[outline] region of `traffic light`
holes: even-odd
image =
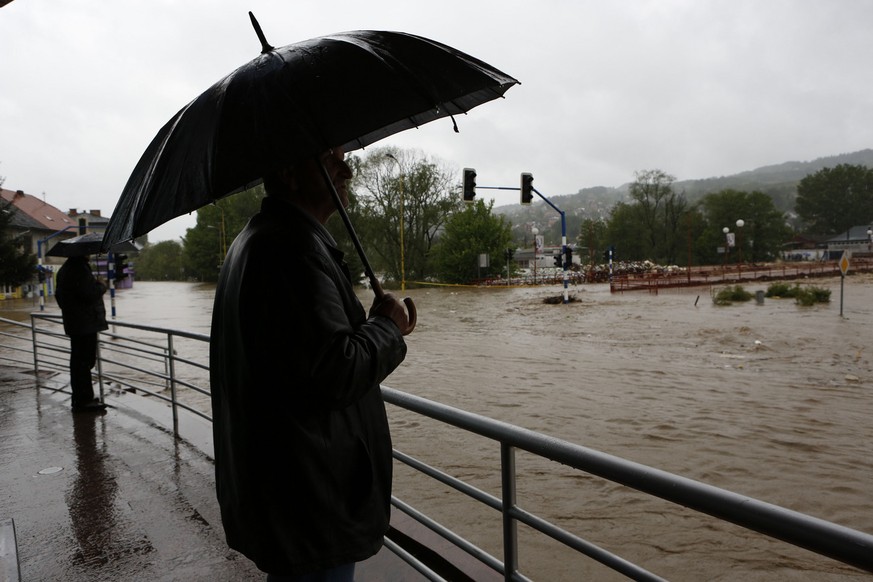
[[[553,257],[554,261],[554,266],[558,267],[562,267],[563,266],[562,259],[562,254],[559,250]]]
[[[513,258],[515,253],[515,249],[509,248],[507,248],[504,252],[505,257],[507,261],[511,261]]]
[[[572,250],[570,246],[566,246],[564,250],[565,258],[565,263],[564,265],[565,269],[569,269],[569,268],[572,264]]]
[[[533,185],[532,187],[533,177],[531,173],[521,173],[521,204],[526,205],[530,205],[533,197]]]
[[[115,254],[115,260],[114,279],[118,281],[122,280],[128,276],[128,274],[126,271],[128,267],[128,256],[124,254]]]
[[[475,169],[469,168],[464,168],[463,173],[463,198],[465,203],[472,203],[475,197],[476,177],[476,173]]]

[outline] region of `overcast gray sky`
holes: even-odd
[[[6,176],[5,188],[37,195],[58,208],[100,209],[109,215],[136,162],[155,133],[179,109],[220,78],[257,55],[260,47],[246,14],[252,9],[272,45],[279,46],[325,34],[356,29],[398,30],[429,37],[474,55],[522,81],[501,100],[486,104],[458,119],[461,134],[454,134],[449,121],[438,121],[378,143],[421,150],[458,169],[476,167],[479,185],[517,186],[520,172],[533,172],[537,189],[551,197],[593,186],[617,186],[632,180],[634,171],[658,168],[683,179],[719,176],[791,160],[803,161],[873,147],[873,0],[523,0],[412,2],[408,0],[335,0],[328,2],[297,0],[17,0],[0,9],[0,176]],[[195,218],[181,217],[150,233],[151,241],[180,238]],[[479,191],[500,205],[517,202],[517,193]]]

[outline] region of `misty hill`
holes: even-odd
[[[678,181],[673,184],[674,191],[684,193],[689,202],[695,202],[707,194],[729,189],[744,191],[760,191],[770,196],[778,209],[784,212],[793,212],[799,180],[826,167],[834,167],[840,164],[861,165],[873,168],[873,148],[860,151],[820,158],[806,162],[792,161],[762,167],[728,176]],[[575,194],[561,195],[549,199],[569,216],[589,218],[608,218],[609,211],[615,203],[629,200],[629,183],[616,187],[601,186],[581,189]],[[494,211],[507,217],[515,224],[530,221],[553,220],[554,211],[539,199],[535,199],[532,207],[524,207],[519,204],[495,207]]]

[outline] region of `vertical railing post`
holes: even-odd
[[[173,429],[175,437],[179,438],[178,421],[178,416],[175,373],[173,335],[172,333],[168,333],[168,358],[171,398],[173,422]]]
[[[36,318],[32,313],[31,318],[31,324],[32,340],[33,354],[34,372],[38,377],[39,371],[38,361],[37,342]]]
[[[100,347],[100,335],[98,332],[98,338],[96,352],[96,359],[98,380],[100,399],[101,402],[105,402],[104,391],[103,375],[102,364],[102,353]]]
[[[501,443],[501,470],[502,492],[503,535],[504,557],[504,577],[505,581],[511,581],[518,568],[518,551],[517,522],[510,514],[510,510],[516,506],[516,477],[515,448],[505,443]]]

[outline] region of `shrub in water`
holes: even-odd
[[[795,284],[792,288],[788,283],[780,282],[778,283],[774,283],[769,286],[766,293],[766,297],[773,297],[782,298],[795,297],[799,291],[799,285]]]
[[[713,302],[717,305],[727,305],[737,301],[749,301],[753,297],[752,293],[748,292],[740,285],[736,285],[732,287],[727,287],[719,291],[713,298]]]
[[[795,302],[800,305],[806,306],[810,306],[816,303],[828,303],[830,299],[831,290],[819,287],[810,286],[798,291],[800,292],[795,297]]]

